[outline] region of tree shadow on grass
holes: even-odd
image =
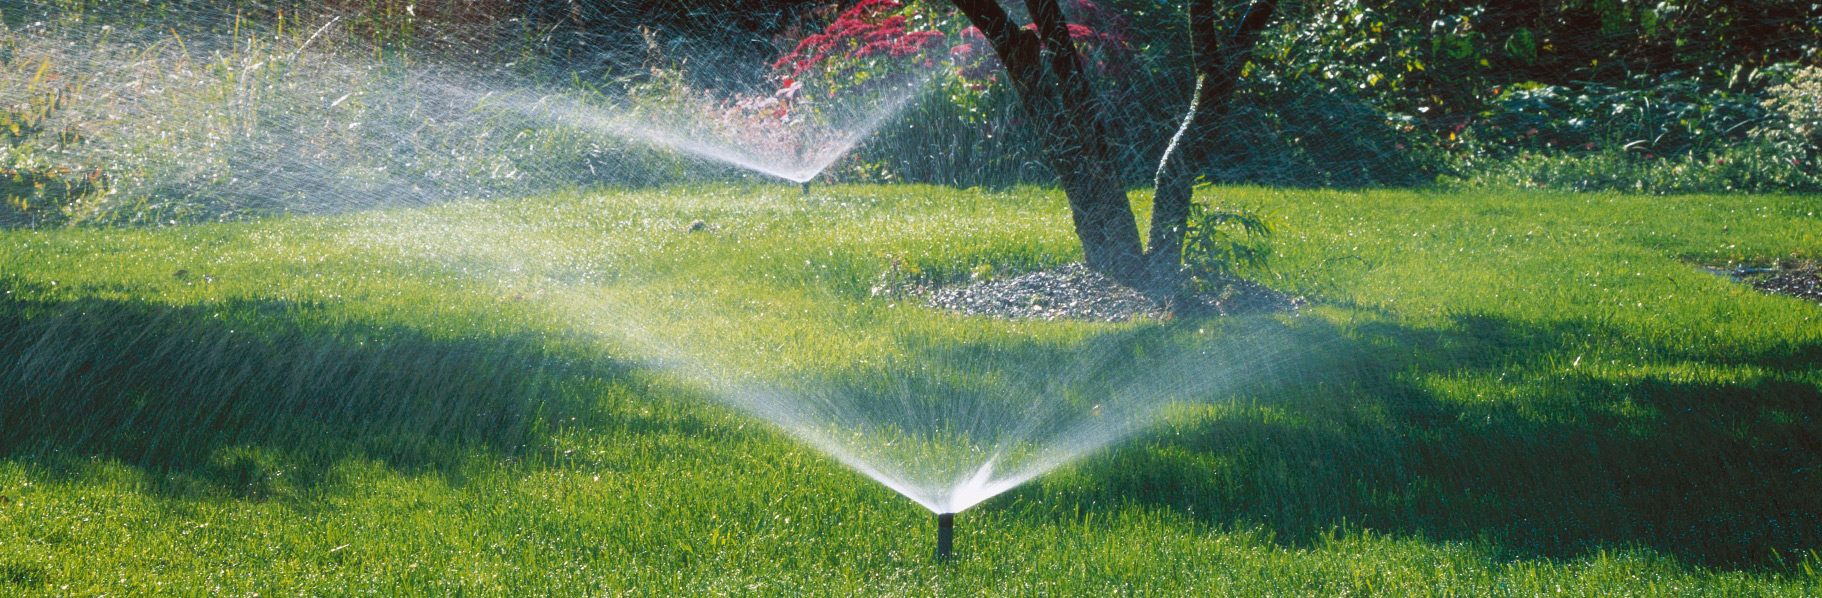
[[[1141,435],[1132,446],[1091,458],[1064,482],[1016,490],[1056,505],[1162,504],[1217,526],[1263,526],[1288,545],[1310,545],[1339,524],[1441,540],[1485,541],[1515,557],[1573,557],[1599,548],[1639,546],[1705,566],[1754,567],[1774,564],[1774,551],[1822,547],[1822,396],[1813,372],[1822,348],[1798,343],[1733,357],[1695,347],[1653,346],[1605,323],[1569,320],[1541,324],[1465,314],[1442,326],[1414,327],[1384,316],[1341,327],[1321,317],[1247,317],[1124,329],[1101,339],[1112,357],[1139,350],[1161,354],[1207,327],[1218,335],[1253,340],[1241,385],[1220,390],[1234,401]],[[50,293],[23,291],[0,302],[0,457],[43,465],[54,475],[72,475],[91,456],[112,459],[156,473],[148,490],[173,495],[260,499],[334,486],[334,466],[348,459],[372,460],[405,472],[433,472],[457,481],[474,453],[508,461],[537,454],[563,425],[642,433],[704,434],[709,426],[687,409],[626,409],[600,403],[612,396],[650,398],[644,375],[589,348],[533,334],[443,338],[415,329],[352,322],[325,306],[275,300],[239,300],[179,307],[101,298],[31,300]],[[915,349],[937,372],[1009,364],[1049,364],[1009,387],[1042,387],[1040,378],[1070,371],[1091,386],[1110,384],[1092,368],[1122,364],[1082,358],[1079,345],[1032,343],[973,344],[942,341]],[[1586,339],[1640,344],[1656,365],[1749,366],[1760,371],[1727,383],[1663,374],[1660,367],[1617,378],[1555,363]],[[930,391],[980,390],[965,380],[930,386]]]
[[[480,453],[512,461],[547,447],[546,438],[567,426],[699,434],[703,423],[670,410],[614,409],[601,403],[613,397],[644,397],[648,378],[583,343],[529,333],[501,336],[441,338],[416,329],[357,323],[320,305],[278,300],[231,300],[183,307],[89,297],[65,300],[18,299],[46,293],[21,291],[0,299],[0,410],[0,457],[43,465],[51,475],[77,475],[82,461],[99,456],[148,471],[151,491],[181,496],[216,495],[253,499],[269,498],[286,488],[306,492],[332,482],[334,466],[349,459],[377,461],[402,472],[435,472],[459,481],[465,461]]]
[[[1451,541],[1485,541],[1511,557],[1568,558],[1605,548],[1642,547],[1702,566],[1758,568],[1822,546],[1822,389],[1815,383],[1816,345],[1779,346],[1754,355],[1723,356],[1688,347],[1646,347],[1655,367],[1594,373],[1561,357],[1577,339],[1644,342],[1606,324],[1569,320],[1542,325],[1466,314],[1438,327],[1409,327],[1381,319],[1342,328],[1320,317],[1259,318],[1234,326],[1231,334],[1268,336],[1303,347],[1233,391],[1229,406],[1142,434],[1130,447],[1091,458],[1060,484],[1019,490],[1032,499],[1079,505],[1155,504],[1167,506],[1214,525],[1266,528],[1288,545],[1309,545],[1339,525]],[[1662,371],[1691,363],[1720,367],[1749,366],[1760,372],[1724,382]]]

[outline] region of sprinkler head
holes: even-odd
[[[954,513],[943,513],[937,515],[938,525],[938,531],[935,552],[936,561],[941,562],[951,559],[953,544],[953,535]]]
[[[805,196],[809,195],[811,186],[809,181],[803,181],[801,184],[802,192]]]

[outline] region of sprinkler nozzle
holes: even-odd
[[[946,561],[951,557],[953,545],[953,535],[954,513],[942,513],[937,516],[938,528],[935,555],[937,561]]]
[[[806,196],[810,194],[810,190],[811,186],[810,182],[806,180],[801,183],[802,193]]]

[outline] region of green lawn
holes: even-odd
[[[936,279],[1025,270],[1078,259],[1061,196],[1041,189],[996,193],[909,186],[820,188],[711,186],[653,191],[583,191],[512,201],[154,229],[0,231],[0,594],[269,594],[891,593],[1206,594],[1815,594],[1822,591],[1822,305],[1756,293],[1692,264],[1822,257],[1822,197],[1213,190],[1202,199],[1257,208],[1276,218],[1278,265],[1262,282],[1313,299],[1302,312],[1122,325],[1012,322],[956,317],[868,290],[891,265]],[[1017,376],[1022,364],[1067,363],[1083,346],[1106,341],[1261,347],[1268,360],[1147,432],[959,515],[956,561],[932,563],[930,513],[715,396],[714,379],[821,380],[864,386],[913,363],[962,388]]]

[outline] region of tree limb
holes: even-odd
[[[1136,281],[1145,271],[1142,243],[1131,208],[1119,179],[1103,121],[1102,107],[1081,66],[1080,58],[1057,0],[1027,0],[1037,33],[1018,27],[995,0],[951,0],[994,47],[1036,133],[1042,137],[1046,155],[1070,203],[1072,219],[1089,267],[1123,280]]]
[[[1205,162],[1218,142],[1218,126],[1231,111],[1231,100],[1238,87],[1239,78],[1276,6],[1276,0],[1253,0],[1230,36],[1222,36],[1213,0],[1192,0],[1190,7],[1190,23],[1197,75],[1194,95],[1179,128],[1161,157],[1154,184],[1154,203],[1147,257],[1153,281],[1162,287],[1175,282],[1180,270],[1182,244],[1197,171]]]
[[[1026,0],[1027,9],[1033,20],[1037,34],[1044,47],[1050,54],[1050,66],[1060,85],[1067,86],[1078,80],[1081,69],[1078,50],[1069,33],[1067,23],[1057,0]]]
[[[1018,27],[996,0],[952,0],[954,4],[985,37],[1021,93],[1036,86],[1038,77],[1039,55],[1038,40],[1035,34]]]

